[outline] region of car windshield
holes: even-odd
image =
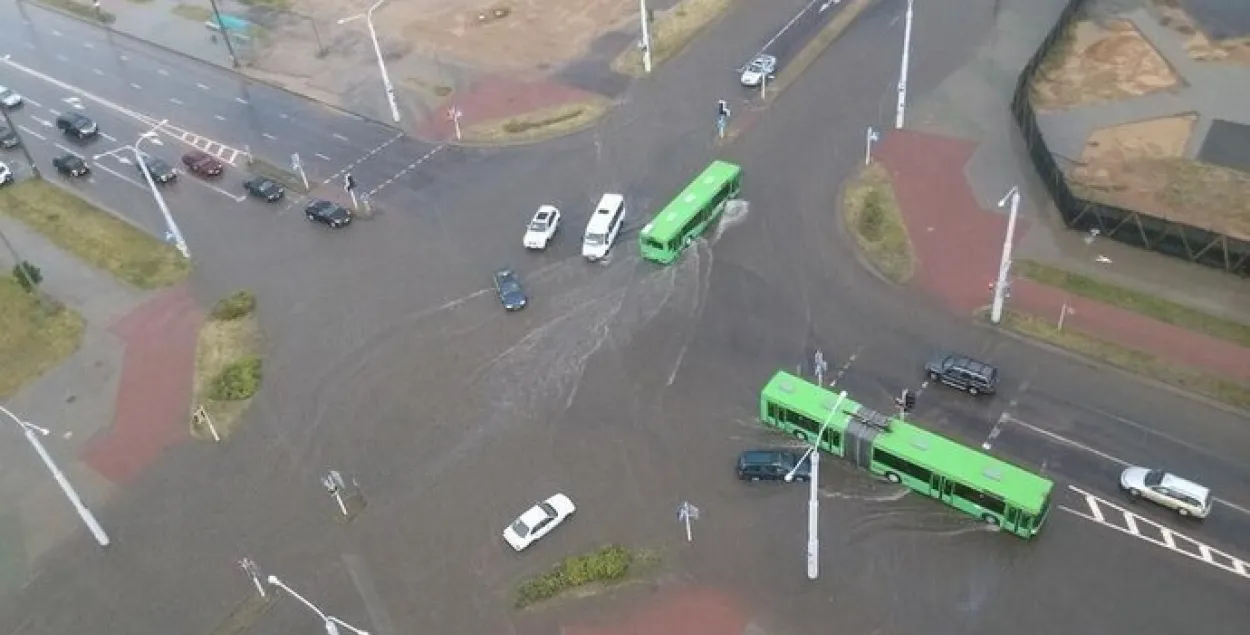
[[[527,536],[531,530],[521,519],[517,519],[511,526],[512,531],[522,538]]]
[[[604,245],[605,241],[605,234],[589,233],[585,237],[585,243],[592,246]]]
[[[542,232],[546,231],[547,227],[547,223],[545,219],[535,219],[531,222],[529,227],[530,231],[538,232]]]
[[[766,70],[766,66],[767,64],[765,60],[756,58],[758,59],[753,60],[750,66],[749,70],[756,72],[762,72]]]
[[[506,294],[513,294],[520,293],[521,289],[518,283],[514,280],[507,280],[501,281],[500,286],[501,293]]]
[[[1149,470],[1144,478],[1144,482],[1146,485],[1151,487],[1159,485],[1163,479],[1164,473],[1159,470]]]

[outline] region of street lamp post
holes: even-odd
[[[401,119],[396,100],[394,88],[389,77],[372,18],[374,11],[388,0],[379,0],[364,13],[337,20],[339,26],[363,17],[366,21],[374,49],[388,102],[394,122],[398,123]]]
[[[818,529],[819,507],[819,444],[826,430],[847,394],[845,390],[839,394],[838,398],[825,421],[822,425],[814,442],[792,470],[785,475],[786,482],[792,481],[796,472],[806,458],[810,456],[811,463],[809,485],[808,520],[808,534],[806,560],[808,578],[815,581],[819,575],[819,538]]]
[[[308,600],[283,583],[276,575],[269,575],[267,581],[270,585],[284,591],[299,601],[311,610],[322,620],[326,635],[341,635],[338,627],[342,627],[358,635],[370,635],[367,631],[355,627],[333,616],[328,615]]]
[[[1020,194],[1017,186],[1013,186],[1009,191],[998,203],[998,207],[1002,208],[1010,201],[1010,210],[1007,229],[1001,254],[1000,265],[995,285],[991,314],[991,322],[998,325],[1001,321],[1011,263],[1013,239],[1020,199]]]
[[[643,69],[646,74],[650,74],[652,69],[651,42],[649,27],[649,18],[646,0],[640,0],[641,41],[640,45],[642,53]]]
[[[133,154],[137,163],[164,218],[170,236],[173,240],[178,251],[186,258],[190,258],[189,248],[158,187],[148,169],[141,150],[140,146],[144,140],[150,140],[158,145],[162,145],[156,131],[166,122],[163,120],[151,130],[141,135],[133,145],[129,147]]]
[[[39,456],[77,512],[83,522],[101,547],[106,547],[110,545],[110,539],[92,513],[85,505],[72,485],[58,467],[44,447],[36,434],[46,436],[50,431],[21,419],[4,406],[0,406],[0,410],[22,429],[28,441]]]
[[[39,170],[26,145],[25,141],[18,132],[18,128],[14,125],[10,116],[6,108],[0,107],[0,115],[2,115],[6,126],[14,135],[18,137],[18,144],[22,151],[24,158],[36,177],[40,176]]]

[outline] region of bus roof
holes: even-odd
[[[1042,477],[942,436],[897,419],[891,419],[890,431],[881,433],[874,441],[874,445],[923,467],[939,472],[972,487],[997,494],[1009,502],[1035,514],[1040,514],[1053,485],[1051,481]]]
[[[838,395],[785,371],[778,371],[763,389],[762,396],[766,399],[784,403],[788,408],[823,424],[829,417],[838,399]],[[839,408],[841,413],[830,422],[830,426],[839,430],[845,429],[850,418],[849,413],[855,412],[859,408],[858,404],[848,398],[844,398]]]
[[[725,183],[737,177],[741,172],[741,166],[716,159],[704,171],[684,188],[681,193],[662,209],[643,229],[644,234],[662,243],[673,239],[693,215],[710,201]]]

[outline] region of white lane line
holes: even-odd
[[[62,36],[62,33],[58,30],[53,29],[51,32],[53,35],[58,37]]]
[[[248,104],[248,101],[240,97],[236,97],[235,100],[237,102],[244,105]]]
[[[55,56],[58,61],[64,62],[68,62],[68,58],[64,55],[62,54],[58,54]]]
[[[42,141],[46,141],[47,138],[35,131],[19,123],[17,127],[24,131],[27,134],[35,137]]]
[[[769,40],[762,47],[756,55],[766,53],[768,48],[774,43],[813,7],[821,0],[812,0],[796,14]]]
[[[49,112],[55,116],[60,116],[61,112],[57,110],[49,108]]]
[[[346,142],[350,140],[346,137],[342,135],[337,133],[333,133],[332,136],[337,139]]]
[[[129,58],[125,55],[119,55],[120,60],[124,61],[128,61]]]
[[[202,83],[197,83],[197,87],[198,87],[203,90],[210,90],[210,87]]]
[[[183,105],[182,101],[176,98],[170,98],[168,100],[172,103],[178,105]]]
[[[1104,522],[1105,520],[1104,516],[1098,503],[1096,498],[1087,495],[1086,500],[1087,504],[1090,508],[1091,512],[1098,522]]]
[[[86,48],[90,49],[94,49],[95,47],[94,43],[88,42],[84,42],[83,45]]]
[[[162,68],[157,70],[157,73],[162,76],[168,76],[168,71]]]
[[[319,153],[315,153],[314,157],[315,156],[321,159],[326,161],[330,161],[332,159],[331,158],[323,154]]]
[[[41,103],[34,100],[28,97],[24,96],[24,100],[29,103],[37,107],[38,107],[42,108],[43,106]]]
[[[93,73],[98,76],[103,76],[104,74],[105,73],[101,70],[97,68],[93,68]]]
[[[203,180],[197,179],[192,179],[193,181],[232,199],[237,202],[242,202],[246,200],[246,196],[231,193],[213,184]]]
[[[133,89],[140,90],[143,88],[138,84],[131,81],[130,85]]]
[[[77,156],[82,156],[73,150],[59,143],[54,143],[53,145],[60,150],[64,152],[69,154],[73,154]]]
[[[224,121],[226,120],[226,118],[220,115],[214,115],[217,120]]]
[[[285,113],[280,113],[279,115],[280,119],[288,119],[289,117],[289,115]]]
[[[270,140],[276,140],[276,137],[268,133],[262,132],[262,137],[263,137]]]
[[[1048,438],[1058,443],[1072,447],[1094,455],[1123,467],[1130,467],[1134,464],[1055,433],[1033,425],[1005,413],[1000,417],[1000,421],[1009,422]],[[1247,515],[1250,515],[1250,509],[1221,498],[1213,497],[1213,501]]]
[[[107,133],[101,132],[100,135],[107,140],[111,142],[117,142],[116,138],[113,137]]]
[[[138,188],[146,191],[150,188],[145,184],[142,184],[137,181],[118,172],[106,166],[99,162],[92,161],[93,165],[98,168],[113,175],[122,180]]]

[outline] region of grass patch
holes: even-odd
[[[262,363],[258,354],[260,347],[260,329],[255,313],[256,301],[251,291],[239,291],[219,301],[199,334],[196,358],[196,371],[193,403],[205,409],[217,433],[223,438],[229,436],[237,427],[252,398],[260,388],[262,376]],[[213,434],[205,425],[202,429],[192,421],[191,432],[196,438],[211,439]]]
[[[462,131],[462,140],[467,143],[498,144],[521,143],[550,139],[560,135],[584,129],[606,113],[609,103],[605,100],[598,99],[557,106],[502,120],[484,122],[465,127]]]
[[[1144,352],[1120,346],[1071,329],[1060,331],[1049,320],[1008,311],[1004,315],[1003,325],[1022,334],[1136,374],[1241,408],[1250,408],[1250,387],[1234,382],[1213,374],[1181,366]]]
[[[882,166],[874,163],[861,171],[859,175],[847,184],[844,191],[842,205],[846,225],[855,237],[857,243],[870,263],[885,277],[896,284],[906,283],[913,274],[915,263],[912,247],[896,201],[888,174]]]
[[[277,165],[261,158],[249,156],[247,163],[249,170],[257,175],[266,177],[283,185],[287,190],[305,194],[309,192],[300,176],[292,170]]]
[[[7,400],[26,383],[58,365],[79,347],[85,322],[77,313],[39,294],[25,291],[13,276],[6,275],[0,278],[0,398]]]
[[[653,70],[665,61],[679,52],[700,31],[728,8],[733,0],[681,0],[678,4],[667,10],[654,12],[649,28],[649,35],[651,42],[651,54]],[[611,63],[612,71],[636,77],[645,76],[642,53],[634,43],[619,55]]]
[[[1150,294],[1120,286],[1047,264],[1029,260],[1021,260],[1012,264],[1017,275],[1046,285],[1063,289],[1075,295],[1095,300],[1105,304],[1138,313],[1169,324],[1248,347],[1250,347],[1250,325],[1209,314]]]
[[[524,579],[517,586],[514,607],[520,609],[554,597],[570,590],[594,584],[612,584],[620,582],[641,566],[653,566],[658,559],[658,555],[649,551],[632,552],[622,546],[613,544],[588,553],[565,558],[547,572]]]
[[[209,8],[196,5],[184,4],[179,4],[170,9],[171,13],[195,22],[200,23],[209,21],[212,17],[212,12]]]
[[[167,245],[108,212],[42,179],[29,179],[0,190],[0,211],[24,223],[45,236],[55,244],[84,261],[142,289],[153,289],[171,285],[184,279],[189,271],[189,262],[171,245]]]
[[[88,2],[79,2],[75,0],[37,0],[42,4],[71,14],[80,18],[105,24],[111,24],[115,22],[116,18],[115,14],[103,9],[97,10]]]

